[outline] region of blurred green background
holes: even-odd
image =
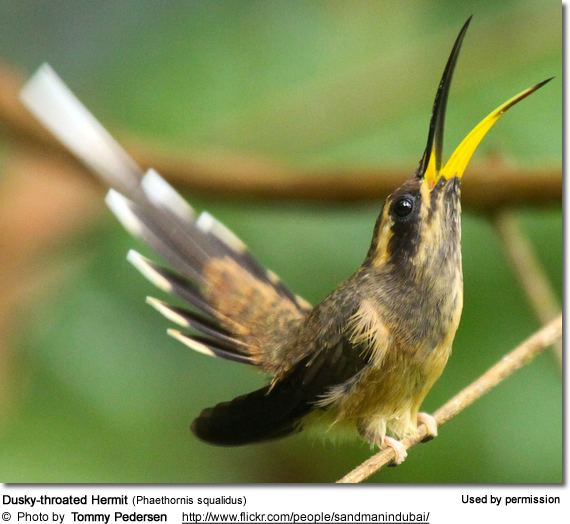
[[[484,141],[473,162],[498,152],[522,167],[561,165],[561,5],[557,2],[515,1],[297,2],[12,1],[0,1],[0,59],[28,74],[47,60],[109,129],[142,137],[165,150],[186,153],[222,150],[269,158],[293,166],[325,167],[415,166],[424,147],[433,95],[452,42],[467,16],[475,15],[463,48],[450,97],[447,129],[447,153],[479,119],[514,93],[553,74],[558,79],[511,112]],[[66,259],[66,277],[12,321],[10,404],[0,415],[0,480],[4,482],[333,482],[371,454],[360,442],[333,444],[301,435],[266,444],[233,449],[210,447],[193,438],[188,425],[201,409],[258,386],[264,379],[246,367],[198,356],[164,334],[168,323],[144,304],[144,296],[158,293],[124,261],[129,247],[141,249],[107,213],[101,219],[41,257]],[[562,482],[562,387],[558,365],[548,352],[441,429],[439,438],[412,451],[405,465],[380,472],[371,481],[394,483],[553,483]],[[363,259],[381,203],[345,206],[227,200],[187,195],[196,207],[208,209],[242,237],[261,261],[276,271],[290,287],[315,304],[355,269]],[[463,220],[465,307],[450,363],[423,407],[432,411],[485,370],[539,326],[507,262],[496,234],[487,219],[465,212]],[[520,210],[522,221],[558,294],[562,288],[562,233],[561,207],[545,210]]]

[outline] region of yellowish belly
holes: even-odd
[[[372,444],[381,445],[386,434],[401,439],[414,434],[417,430],[417,415],[424,399],[443,371],[450,355],[452,343],[458,326],[462,307],[462,288],[458,288],[458,298],[449,302],[450,309],[444,317],[446,321],[445,335],[432,347],[426,346],[426,341],[422,340],[417,344],[408,337],[397,340],[393,335],[397,331],[391,326],[387,326],[384,321],[386,317],[378,307],[369,301],[364,301],[352,322],[352,343],[368,345],[371,352],[370,364],[349,387],[345,385],[334,388],[319,404],[327,410],[312,417],[333,427],[356,427],[361,436]]]
[[[388,352],[380,367],[372,367],[363,373],[359,381],[355,383],[349,391],[336,390],[332,392],[322,404],[326,411],[317,411],[308,421],[310,425],[327,426],[324,433],[333,433],[326,430],[344,430],[355,428],[361,436],[373,445],[380,445],[386,433],[398,439],[413,435],[417,429],[417,415],[424,398],[443,371],[451,352],[451,345],[446,347],[438,346],[422,359],[397,352]]]

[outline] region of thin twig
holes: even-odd
[[[169,180],[188,189],[227,198],[258,198],[266,200],[293,200],[324,203],[342,203],[362,201],[378,201],[414,173],[415,166],[388,168],[349,168],[297,169],[269,160],[227,152],[213,151],[181,156],[171,151],[160,151],[157,147],[122,136],[121,143],[133,145],[128,149],[141,166],[155,168]],[[556,165],[542,169],[524,170],[506,166],[502,167],[481,164],[473,167],[465,178],[463,204],[468,209],[491,210],[501,206],[545,206],[560,203],[562,192],[561,166]],[[0,130],[10,139],[75,161],[63,147],[57,142],[27,113],[17,99],[21,85],[20,76],[6,65],[0,68]]]
[[[505,356],[476,380],[457,394],[432,414],[440,427],[453,418],[478,399],[487,393],[517,370],[529,362],[548,347],[555,341],[560,339],[562,331],[562,319],[560,315],[534,334]],[[338,481],[340,483],[354,483],[361,482],[393,460],[395,456],[392,448],[386,448],[365,461]],[[402,440],[405,447],[409,448],[421,442],[426,437],[427,431],[423,424],[418,427],[418,433],[415,437]]]
[[[536,315],[543,325],[560,313],[560,307],[554,291],[536,254],[530,241],[523,233],[514,212],[507,209],[498,213],[495,219],[495,226],[507,254],[521,285],[525,292],[528,300]],[[562,367],[562,344],[560,340],[551,346],[559,363]]]

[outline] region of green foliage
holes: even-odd
[[[556,2],[449,2],[112,2],[2,3],[0,18],[19,20],[0,34],[3,58],[31,69],[49,60],[80,97],[112,129],[127,129],[175,152],[224,149],[274,158],[290,164],[317,166],[415,165],[423,149],[433,94],[451,43],[466,17],[474,12],[450,96],[446,152],[450,150],[478,120],[511,95],[544,78],[557,74],[556,81],[509,113],[483,143],[474,161],[498,150],[522,165],[558,165],[561,161],[561,11]],[[201,408],[258,386],[264,379],[247,368],[194,354],[165,335],[166,322],[144,304],[144,296],[156,292],[125,263],[124,254],[134,243],[110,217],[53,256],[67,258],[68,274],[64,282],[21,320],[16,337],[18,385],[13,408],[0,427],[0,473],[4,482],[323,482],[335,480],[371,453],[361,444],[327,444],[302,435],[272,443],[236,449],[213,448],[195,440],[187,428]],[[403,467],[386,470],[373,480],[380,482],[462,482],[554,483],[562,480],[562,386],[555,360],[547,354],[514,376],[443,428],[438,439],[414,449]],[[206,207],[238,233],[262,260],[309,301],[316,302],[356,268],[364,257],[379,206],[341,207],[222,201],[187,195],[198,208]],[[465,214],[463,236],[465,308],[450,364],[423,406],[431,411],[462,388],[538,327],[488,221]],[[556,289],[562,286],[561,211],[524,211],[524,224]]]

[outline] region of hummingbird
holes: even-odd
[[[30,111],[76,156],[93,170],[110,188],[105,202],[126,229],[153,249],[163,260],[159,264],[131,250],[126,258],[151,283],[176,302],[149,297],[147,302],[177,327],[168,329],[168,334],[198,353],[255,367],[269,375],[266,386],[203,410],[191,425],[192,432],[204,442],[224,446],[237,446],[280,438],[310,427],[341,428],[357,434],[375,448],[393,448],[397,465],[407,457],[401,439],[416,434],[419,424],[425,424],[429,438],[437,435],[436,419],[420,410],[423,400],[443,371],[450,356],[463,305],[463,283],[461,249],[461,181],[467,166],[481,140],[506,111],[551,80],[546,80],[524,90],[495,109],[471,130],[444,164],[442,156],[446,105],[457,60],[471,17],[458,34],[446,64],[434,100],[425,149],[412,176],[388,195],[377,219],[368,251],[359,268],[315,307],[289,289],[276,274],[259,263],[241,239],[208,212],[197,213],[177,191],[153,169],[144,172],[81,103],[46,63],[22,89],[21,99]]]

